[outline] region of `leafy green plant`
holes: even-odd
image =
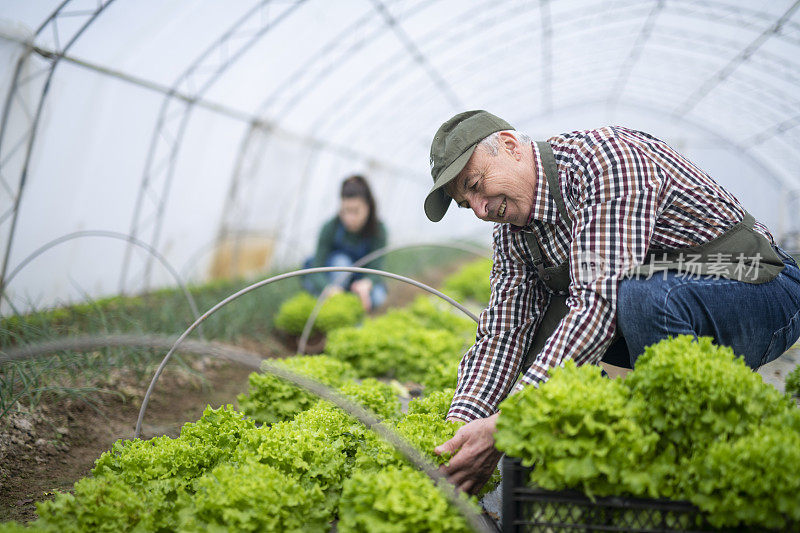
[[[452,438],[456,431],[464,423],[446,421],[443,417],[436,414],[426,413],[419,413],[406,415],[394,423],[386,422],[388,426],[398,432],[407,442],[418,450],[432,462],[439,465],[446,463],[451,458],[449,454],[435,455],[434,448],[438,445]],[[355,462],[356,470],[379,470],[391,465],[408,465],[404,457],[389,444],[376,437],[365,439],[357,451]]]
[[[670,462],[687,461],[695,451],[703,451],[710,442],[743,436],[767,419],[793,406],[778,390],[763,383],[761,376],[751,370],[730,348],[714,345],[711,338],[705,337],[696,340],[687,334],[665,340],[646,348],[645,353],[637,360],[636,369],[624,381],[634,399],[644,402],[640,420],[662,436],[658,447]]]
[[[360,376],[367,377],[383,376],[420,382],[427,373],[432,363],[460,359],[466,341],[447,331],[428,329],[413,324],[396,314],[388,314],[374,319],[366,320],[361,328],[343,328],[333,331],[328,337],[326,345],[326,353],[353,365]]]
[[[325,300],[320,309],[314,325],[314,331],[325,333],[337,328],[356,325],[360,322],[364,314],[363,308],[358,297],[351,293],[341,293],[333,295]],[[300,292],[293,297],[285,301],[281,306],[275,318],[276,327],[292,335],[300,335],[303,330],[308,319],[316,304],[317,299],[308,292]]]
[[[306,486],[316,486],[325,493],[324,507],[327,513],[334,514],[342,485],[351,472],[355,452],[365,430],[358,422],[326,403],[320,402],[313,408],[300,414],[293,421],[276,423],[269,427],[265,426],[249,433],[242,441],[237,451],[237,462],[254,460],[266,464],[298,479]]]
[[[182,493],[179,517],[179,530],[193,532],[218,531],[310,532],[323,532],[329,530],[328,522],[330,517],[323,509],[324,494],[316,485],[304,485],[292,476],[286,475],[276,468],[256,462],[248,462],[241,464],[222,464],[196,481],[194,494]]]
[[[72,532],[85,532],[92,531],[112,533],[131,530],[154,531],[160,526],[168,528],[175,525],[174,521],[165,518],[159,511],[170,513],[163,501],[159,501],[163,493],[158,494],[140,490],[127,484],[122,478],[84,478],[75,484],[74,493],[59,493],[53,501],[45,501],[37,504],[37,512],[39,519],[33,526],[51,531]]]
[[[227,460],[231,457],[243,435],[255,427],[253,421],[245,418],[228,405],[215,410],[207,406],[201,419],[196,423],[184,425],[178,439],[162,436],[147,440],[119,440],[96,461],[92,472],[95,478],[117,476],[133,487],[154,480],[176,480],[183,484],[187,484],[218,464]]]
[[[434,391],[421,398],[412,399],[409,403],[408,408],[408,414],[432,414],[444,419],[449,411],[455,392],[454,388]]]
[[[649,346],[625,380],[603,380],[595,367],[576,367],[572,362],[551,371],[551,378],[537,389],[530,387],[502,402],[495,436],[498,448],[522,459],[523,464],[535,465],[530,481],[546,488],[578,487],[590,494],[629,494],[690,500],[703,510],[712,524],[725,527],[797,527],[800,492],[796,472],[800,470],[800,411],[788,397],[765,383],[727,348],[715,346],[710,339],[681,336]]]
[[[488,304],[491,293],[490,282],[490,274],[492,267],[492,261],[489,259],[480,259],[467,264],[446,279],[442,287],[442,291],[458,301],[469,300],[474,300],[484,306]]]
[[[427,391],[435,391],[450,388],[454,388],[457,384],[457,374],[460,360],[454,357],[440,362],[434,361],[430,362],[429,367],[419,379],[421,385],[423,385]]]
[[[476,323],[468,317],[448,303],[437,297],[429,296],[419,296],[408,307],[387,311],[386,316],[397,316],[428,329],[444,330],[464,338],[465,342],[469,343],[473,342],[476,332]]]
[[[795,397],[800,397],[800,366],[796,366],[787,376],[785,382],[785,390],[788,395]]]
[[[14,521],[0,523],[0,533],[28,533],[51,532],[53,530],[37,523],[35,524],[24,524]]]
[[[501,403],[495,438],[497,448],[514,457],[521,457],[523,466],[534,466],[530,482],[550,490],[578,487],[588,494],[607,495],[621,493],[656,496],[659,492],[659,476],[654,474],[652,465],[659,436],[637,423],[644,402],[632,400],[623,382],[603,378],[598,367],[589,366],[577,367],[573,361],[567,361],[563,368],[553,368],[549,381],[538,389],[529,386]],[[648,465],[648,471],[643,471],[642,464]]]
[[[353,532],[376,533],[402,533],[411,531],[440,532],[465,532],[470,531],[465,521],[448,503],[444,497],[427,476],[409,467],[390,466],[382,470],[357,472],[345,482],[340,505],[340,519],[336,529],[342,533]]]
[[[690,469],[689,490],[691,501],[707,512],[711,523],[717,527],[732,527],[741,523],[758,525],[767,528],[785,530],[789,525],[800,525],[800,433],[774,425],[751,428],[753,432],[738,439],[713,441],[708,443],[708,449],[695,457]]]
[[[249,388],[247,394],[240,394],[237,398],[240,409],[250,417],[262,423],[272,423],[290,419],[298,413],[313,406],[317,402],[317,397],[302,390],[288,382],[268,373],[252,373],[249,377]],[[351,365],[338,359],[323,355],[314,356],[296,356],[276,361],[274,363],[296,373],[316,380],[331,387],[339,387],[348,380],[355,377],[355,372]]]
[[[401,403],[395,391],[390,385],[381,382],[373,378],[366,378],[359,383],[354,382],[346,383],[339,388],[339,392],[373,412],[381,419],[393,419],[399,417],[401,413]]]

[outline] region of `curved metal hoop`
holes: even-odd
[[[199,55],[192,63],[171,85],[172,89],[163,100],[151,139],[145,167],[136,201],[130,233],[136,235],[145,231],[143,219],[153,218],[153,226],[149,239],[153,246],[158,246],[167,204],[175,171],[177,159],[194,106],[193,102],[183,105],[178,114],[169,107],[174,102],[176,89],[185,84],[200,86],[193,93],[193,98],[201,98],[229,68],[245,55],[265,34],[295,11],[305,0],[298,0],[274,17],[262,17],[258,29],[253,32],[241,30],[247,23],[255,18],[258,12],[266,9],[265,13],[269,14],[269,7],[273,0],[261,0],[230,26],[221,37]],[[125,287],[131,254],[126,253],[120,279],[120,291]],[[157,156],[161,148],[168,154],[169,165],[158,171]],[[154,211],[148,214],[143,213],[149,196],[158,195],[158,202],[148,207]],[[151,263],[145,265],[145,283],[149,282]],[[165,128],[168,132],[171,128],[177,128],[175,138],[164,134]],[[225,60],[219,61],[220,50],[224,50]],[[152,183],[157,180],[160,187],[156,188]]]
[[[78,238],[89,237],[105,237],[126,241],[133,245],[143,248],[161,263],[173,277],[186,298],[191,310],[194,319],[198,320],[199,312],[195,301],[179,274],[174,268],[157,250],[145,243],[129,235],[112,231],[98,230],[85,230],[67,234],[51,241],[37,249],[20,262],[8,276],[0,289],[0,297],[5,299],[11,303],[6,293],[7,286],[19,272],[32,261],[48,250],[58,245]],[[201,326],[200,335],[205,336]]]
[[[411,446],[396,432],[385,425],[370,412],[332,389],[318,382],[292,372],[267,360],[263,360],[258,354],[234,347],[218,343],[190,340],[181,344],[181,350],[189,353],[217,357],[238,363],[250,368],[267,372],[334,404],[386,440],[412,464],[431,478],[446,498],[461,514],[476,532],[491,532],[483,518],[467,505],[466,500],[458,496],[458,491],[434,465],[417,450]],[[64,350],[83,351],[106,347],[132,347],[165,348],[175,345],[176,341],[173,337],[150,335],[118,335],[114,336],[86,336],[63,339],[30,345],[0,354],[0,363],[36,357]]]
[[[431,246],[452,248],[468,252],[483,257],[486,251],[481,249],[464,244],[465,245],[446,243],[416,243],[406,245],[388,246],[374,251],[366,255],[357,261],[353,263],[353,267],[360,267],[391,252],[408,249]],[[304,354],[315,322],[324,302],[328,298],[330,285],[327,285],[317,299],[316,303],[305,324],[300,338],[298,342],[297,353]]]
[[[41,89],[41,94],[34,113],[30,120],[30,125],[20,177],[11,213],[11,225],[0,268],[0,287],[5,285],[6,272],[16,231],[19,213],[19,208],[24,192],[34,144],[35,143],[46,98],[49,92],[55,70],[61,60],[73,45],[102,13],[114,0],[99,0],[93,10],[87,10],[77,14],[89,18],[77,28],[63,47],[52,58],[46,78]],[[3,111],[2,122],[3,127],[0,127],[0,148],[2,148],[3,136],[8,120],[12,101],[20,85],[20,74],[23,64],[34,50],[31,42],[26,47],[26,51],[17,64]],[[73,0],[64,0],[59,5],[40,26],[36,33],[37,38],[44,29],[52,24],[57,25],[58,19],[64,16],[71,16],[66,11],[66,7]],[[0,168],[4,162],[0,160]]]
[[[198,318],[177,340],[165,356],[156,371],[144,397],[137,421],[134,437],[139,438],[141,427],[150,397],[158,380],[166,365],[178,347],[195,328],[207,318],[229,303],[258,288],[280,280],[315,273],[345,271],[379,275],[402,281],[416,286],[435,294],[459,309],[477,322],[478,318],[466,308],[454,300],[435,289],[412,279],[395,274],[378,270],[356,267],[320,267],[298,270],[269,278],[255,283],[235,293],[221,301]]]

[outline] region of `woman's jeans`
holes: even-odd
[[[363,278],[363,275],[344,271],[346,272],[329,272],[325,274],[328,285],[336,285],[340,287],[344,290],[348,290],[351,284],[359,279]],[[373,309],[381,306],[385,301],[387,297],[387,291],[384,284],[374,282],[370,293],[370,297]],[[328,257],[324,266],[329,267],[347,267],[351,266],[355,263],[347,254],[334,252]],[[303,277],[303,286],[308,292],[315,293],[317,290],[309,276]],[[304,264],[304,268],[310,268],[313,258],[309,258]]]
[[[800,336],[800,270],[794,260],[782,250],[776,247],[786,266],[774,280],[761,284],[753,284],[710,276],[689,277],[672,272],[655,274],[652,278],[633,277],[620,282],[618,296],[617,325],[622,336],[607,351],[602,361],[626,368],[632,368],[637,358],[644,352],[644,348],[670,336],[685,334],[696,336],[712,336],[718,345],[730,346],[736,355],[743,356],[746,364],[754,369],[777,358],[795,343]]]

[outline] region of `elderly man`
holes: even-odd
[[[664,142],[648,134],[617,126],[558,135],[545,142],[533,142],[501,119],[485,111],[468,111],[454,116],[440,127],[433,139],[430,162],[434,185],[424,204],[426,214],[434,223],[442,219],[452,199],[461,208],[470,208],[479,219],[495,223],[491,300],[480,318],[475,342],[460,363],[457,388],[447,419],[467,422],[452,439],[437,447],[436,452],[456,452],[445,469],[451,481],[467,492],[476,492],[488,480],[500,456],[492,441],[499,403],[511,392],[547,381],[549,369],[571,358],[579,365],[605,362],[631,368],[645,347],[671,335],[713,336],[718,344],[730,345],[753,369],[778,357],[800,337],[800,272],[794,259],[776,245],[768,229],[754,220],[728,191]]]

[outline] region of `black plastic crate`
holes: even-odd
[[[550,491],[525,486],[531,469],[523,467],[518,460],[504,456],[502,467],[502,509],[501,524],[503,533],[532,532],[618,531],[647,533],[666,532],[700,532],[715,531],[707,522],[699,510],[692,503],[661,499],[647,499],[627,497],[607,497],[597,498],[593,501],[579,491]]]

